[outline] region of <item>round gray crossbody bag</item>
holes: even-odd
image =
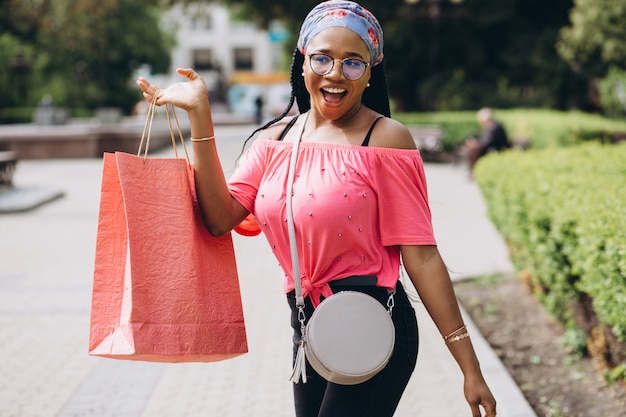
[[[388,311],[374,298],[364,293],[356,291],[342,291],[327,298],[317,307],[306,326],[306,335],[302,342],[307,359],[313,368],[323,377],[330,382],[346,385],[352,385],[367,381],[385,367],[393,352],[395,337],[395,329]]]
[[[295,361],[291,381],[298,384],[301,378],[303,383],[307,383],[306,364],[307,359],[315,371],[330,382],[345,385],[359,384],[372,378],[386,366],[393,352],[395,341],[395,328],[391,318],[391,313],[393,306],[393,292],[389,297],[387,309],[371,295],[356,291],[341,291],[326,298],[316,308],[306,324],[298,258],[291,200],[298,147],[306,119],[305,115],[293,147],[287,186],[287,218],[296,297],[296,304],[302,335]]]

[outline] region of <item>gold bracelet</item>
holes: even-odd
[[[445,341],[446,344],[451,344],[455,342],[459,341],[463,339],[468,338],[470,337],[469,333],[465,332],[465,333],[449,338],[448,337]]]
[[[191,138],[190,140],[193,142],[203,142],[212,140],[216,139],[215,138],[214,134],[213,136],[200,138]]]
[[[443,337],[445,341],[446,341],[454,335],[459,332],[466,329],[466,325],[465,324],[460,327],[446,336]]]

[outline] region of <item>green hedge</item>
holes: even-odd
[[[445,112],[423,113],[400,113],[392,115],[405,125],[438,125],[442,127],[444,132],[443,142],[444,150],[451,151],[457,148],[467,138],[480,132],[480,128],[476,120],[476,112]]]
[[[550,312],[566,322],[572,318],[572,307],[574,302],[588,296],[599,319],[612,330],[619,341],[626,342],[626,145],[602,145],[595,142],[573,147],[542,150],[512,151],[487,156],[479,161],[475,169],[475,177],[485,197],[490,217],[510,245],[512,260],[518,270],[528,270],[539,288],[539,297]]]
[[[534,148],[547,148],[557,146],[566,146],[575,145],[585,141],[599,139],[606,143],[610,141],[615,134],[626,133],[626,122],[622,120],[609,119],[600,115],[574,111],[567,112],[543,109],[516,109],[512,110],[494,110],[495,116],[501,120],[512,137],[520,139],[528,139]]]
[[[510,137],[515,140],[527,140],[533,148],[544,148],[568,146],[592,139],[599,139],[608,143],[614,135],[619,133],[626,134],[626,122],[622,120],[614,120],[594,114],[573,111],[566,112],[544,109],[514,109],[508,110],[494,109],[494,117],[501,121]],[[461,112],[404,113],[393,114],[398,120],[408,125],[413,124],[439,125],[443,127],[445,135],[443,139],[445,149],[450,151],[454,149],[470,136],[479,132],[480,128],[476,120],[476,111],[463,111]]]
[[[9,124],[28,123],[32,122],[34,109],[32,108],[0,108],[0,124]]]

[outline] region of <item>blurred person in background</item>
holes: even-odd
[[[511,144],[504,128],[501,123],[494,119],[492,110],[489,108],[481,108],[477,114],[477,120],[482,129],[478,138],[474,137],[468,138],[463,145],[468,157],[470,172],[473,171],[474,166],[481,157],[492,151],[500,151],[511,148]]]

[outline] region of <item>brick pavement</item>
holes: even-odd
[[[101,169],[100,159],[20,161],[15,176],[16,186],[62,188],[64,197],[28,212],[0,215],[0,417],[138,417],[255,416],[288,417],[293,415],[289,374],[290,343],[289,312],[281,290],[281,272],[262,236],[251,238],[234,236],[250,350],[249,354],[227,361],[208,364],[160,364],[110,360],[87,356],[88,327]],[[505,271],[511,267],[497,234],[485,218],[479,194],[460,167],[427,165],[436,234],[444,257],[458,276]],[[459,371],[421,305],[416,304],[420,326],[421,345],[417,368],[396,415],[400,417],[446,417],[469,416],[469,410],[462,396],[462,379]],[[531,417],[535,415],[485,341],[473,330],[473,339],[487,378],[499,402],[499,417]],[[218,127],[216,128],[225,171],[229,173],[240,150],[241,138],[250,131],[249,127]],[[481,235],[481,245],[472,244],[477,235]]]

